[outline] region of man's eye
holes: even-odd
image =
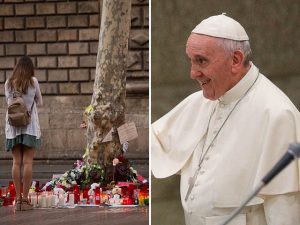
[[[205,63],[205,60],[202,58],[196,58],[196,60],[195,60],[197,64],[201,65]]]

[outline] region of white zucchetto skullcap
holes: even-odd
[[[223,38],[232,40],[241,41],[246,41],[250,40],[245,30],[241,25],[240,23],[233,19],[225,15],[225,12],[220,15],[212,16],[206,19],[205,19],[193,29],[192,33],[194,33],[206,35],[219,38]]]

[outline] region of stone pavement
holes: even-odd
[[[92,207],[77,207],[73,209],[36,209],[29,211],[21,211],[15,212],[14,207],[0,207],[0,225],[149,225],[149,207],[122,208]]]

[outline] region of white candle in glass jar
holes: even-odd
[[[42,208],[46,208],[47,204],[46,200],[47,201],[45,194],[44,196],[44,194],[40,196],[39,201],[39,206]]]
[[[59,195],[58,206],[64,206],[64,198],[63,194],[61,194]]]
[[[51,207],[51,195],[47,195],[46,198],[46,206],[47,208]]]
[[[37,198],[36,194],[33,194],[31,197],[31,203],[35,209],[37,206]]]
[[[56,205],[57,199],[56,201],[57,197],[57,196],[53,194],[51,196],[51,207],[56,207]]]
[[[69,204],[70,206],[74,206],[74,193],[69,193]]]

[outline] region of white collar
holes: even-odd
[[[222,96],[218,99],[220,103],[227,104],[228,104],[242,97],[253,84],[256,80],[259,74],[259,71],[257,67],[251,62],[251,66],[249,70],[245,76],[233,87],[229,90]]]

